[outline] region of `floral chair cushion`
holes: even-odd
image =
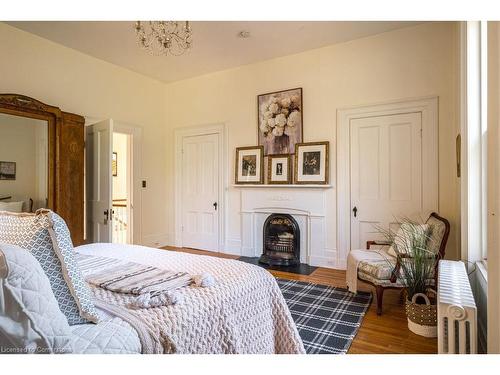
[[[358,272],[363,274],[368,275],[376,279],[383,280],[389,280],[391,277],[396,264],[396,258],[388,254],[387,250],[383,249],[378,251],[381,255],[381,260],[374,260],[360,261],[358,265]]]

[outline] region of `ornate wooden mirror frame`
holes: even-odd
[[[47,121],[48,127],[48,186],[47,207],[53,210],[57,209],[56,205],[57,185],[58,177],[56,174],[57,130],[61,125],[62,121],[62,113],[59,108],[48,105],[29,97],[15,94],[0,94],[0,113],[8,114],[16,116],[29,118]]]

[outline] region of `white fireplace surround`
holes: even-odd
[[[266,218],[273,213],[289,214],[297,221],[300,231],[300,262],[315,266],[337,267],[337,255],[335,250],[325,249],[327,231],[325,194],[332,191],[329,187],[302,187],[294,188],[290,186],[280,187],[275,186],[255,188],[240,186],[241,197],[241,255],[251,257],[257,257],[261,255],[263,250],[263,228]]]

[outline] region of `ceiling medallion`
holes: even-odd
[[[134,26],[139,45],[153,55],[173,55],[178,56],[189,50],[192,44],[191,38],[192,34],[191,28],[188,21],[183,22],[171,21],[151,21],[145,22],[137,21]]]

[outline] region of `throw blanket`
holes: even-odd
[[[351,250],[348,255],[347,262],[346,281],[349,291],[353,293],[357,293],[358,272],[358,268],[359,262],[364,261],[386,259],[376,250]]]
[[[175,290],[189,285],[194,283],[198,286],[210,286],[214,284],[213,278],[207,276],[203,277],[193,277],[185,272],[176,272],[132,262],[117,259],[77,254],[78,261],[87,282],[98,287],[119,293],[124,293],[140,296],[133,301],[134,306],[143,308],[154,307],[167,304],[174,304],[182,301],[179,294],[175,293]]]
[[[213,257],[174,252],[133,245],[103,244],[92,244],[78,247],[76,251],[83,254],[119,259],[179,272],[186,272],[192,275],[208,274],[216,276],[217,282],[213,287],[205,288],[184,287],[176,290],[183,297],[184,303],[162,306],[146,309],[134,309],[128,308],[130,301],[137,296],[113,292],[99,287],[92,286],[96,299],[112,307],[108,310],[125,310],[126,314],[134,318],[126,321],[133,325],[142,325],[141,331],[151,335],[150,343],[159,343],[161,350],[165,353],[241,353],[248,354],[285,353],[292,354],[305,352],[300,336],[282,294],[274,277],[264,269],[235,260],[221,259]]]

